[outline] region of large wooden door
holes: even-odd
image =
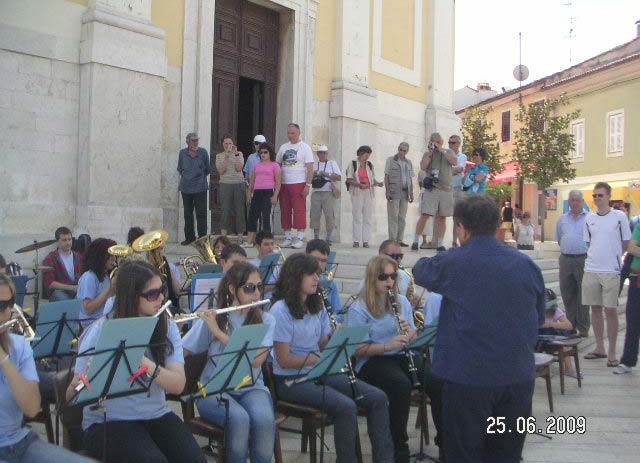
[[[218,233],[220,228],[220,211],[218,193],[218,175],[215,169],[215,154],[221,151],[221,137],[225,134],[230,134],[247,157],[250,152],[253,136],[247,137],[247,133],[263,133],[272,144],[275,136],[276,106],[278,75],[278,13],[244,0],[216,0],[215,16],[212,96],[211,139],[211,157],[212,167],[210,205],[213,233]],[[241,97],[246,110],[238,112],[238,107]],[[241,94],[241,88],[250,94]],[[236,138],[242,133],[242,141]]]

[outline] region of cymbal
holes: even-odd
[[[52,266],[42,265],[32,265],[30,266],[26,266],[22,267],[23,269],[32,270],[53,270],[53,268]]]
[[[15,251],[15,253],[23,253],[33,251],[37,249],[38,249],[49,246],[57,242],[57,240],[53,239],[48,240],[39,242],[34,242],[34,243],[21,248]]]

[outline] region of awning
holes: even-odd
[[[496,184],[509,183],[514,181],[517,177],[517,171],[518,161],[512,161],[506,163],[503,165],[504,169],[501,173],[497,174],[494,178],[489,180],[489,184]]]

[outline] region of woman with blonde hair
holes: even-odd
[[[359,296],[349,310],[347,324],[351,326],[369,325],[371,328],[363,343],[356,352],[356,371],[359,378],[383,390],[389,399],[390,430],[394,446],[395,463],[405,463],[409,461],[409,454],[407,427],[412,386],[407,358],[403,350],[416,336],[412,307],[407,298],[399,294],[397,289],[398,263],[393,259],[384,255],[372,258],[367,265],[364,286]],[[397,302],[398,313],[396,318],[389,296],[391,290]],[[420,356],[414,355],[414,364],[418,365]],[[422,375],[422,367],[417,374]]]
[[[93,461],[62,448],[42,441],[36,434],[23,424],[23,418],[36,416],[41,408],[41,399],[38,384],[38,377],[31,347],[25,337],[10,333],[6,327],[0,329],[0,402],[2,406],[0,410],[0,462],[23,463],[45,461],[53,463],[88,463]],[[0,326],[11,319],[11,311],[16,299],[16,291],[10,277],[0,273]]]

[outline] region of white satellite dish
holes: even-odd
[[[513,71],[513,75],[515,79],[521,82],[525,80],[529,77],[529,72],[528,68],[524,65],[519,65],[515,67]]]

